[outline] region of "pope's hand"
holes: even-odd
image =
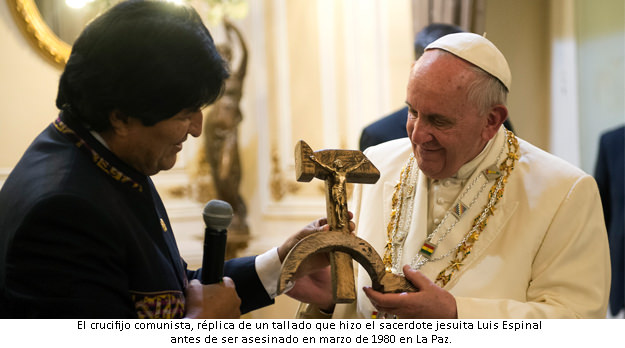
[[[292,289],[286,292],[287,295],[301,302],[315,304],[321,309],[327,312],[331,312],[334,308],[331,277],[330,270],[330,265],[309,273],[297,279]]]
[[[223,283],[203,285],[196,279],[192,280],[185,291],[186,303],[186,317],[198,319],[214,319],[219,318],[232,319],[236,319],[240,317],[240,308],[241,301],[236,292],[234,283],[232,279],[228,277],[223,277]]]
[[[379,312],[397,316],[399,318],[453,319],[457,318],[457,310],[455,298],[447,291],[438,286],[418,271],[412,270],[407,264],[403,269],[404,274],[409,281],[418,289],[418,292],[405,293],[394,293],[384,294],[376,291],[369,287],[365,287],[364,290],[369,299]]]

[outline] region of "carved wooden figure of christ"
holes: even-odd
[[[297,181],[309,183],[314,177],[325,181],[327,218],[330,231],[309,236],[297,244],[284,261],[278,288],[281,293],[295,274],[299,265],[306,257],[318,252],[330,252],[334,303],[352,303],[356,297],[352,257],[362,265],[371,277],[373,286],[376,290],[388,292],[403,291],[414,291],[411,285],[402,277],[386,273],[381,258],[367,242],[351,234],[349,230],[349,219],[347,203],[346,183],[363,183],[374,184],[380,177],[379,171],[366,157],[362,152],[354,150],[322,150],[314,152],[305,142],[300,140],[296,146],[295,155]]]

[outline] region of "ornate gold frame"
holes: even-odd
[[[29,38],[38,48],[43,55],[50,59],[56,64],[62,67],[66,64],[70,54],[71,46],[59,38],[48,26],[42,18],[34,0],[6,0],[14,15],[17,22]]]

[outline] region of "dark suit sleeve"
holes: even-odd
[[[625,300],[624,270],[625,266],[625,242],[623,217],[624,213],[623,204],[625,190],[623,189],[625,161],[622,154],[625,150],[624,139],[625,129],[621,127],[615,130],[605,133],[600,138],[598,155],[594,174],[600,194],[609,239],[612,276],[610,295],[610,309],[613,315],[617,313],[623,308]]]
[[[67,195],[57,196],[44,200],[35,206],[26,217],[15,235],[7,258],[6,277],[6,295],[9,312],[13,317],[67,318],[132,318],[136,316],[132,302],[128,294],[127,275],[121,263],[123,255],[120,249],[122,244],[114,232],[114,227],[86,200]]]
[[[237,292],[242,301],[241,307],[241,313],[245,313],[274,303],[267,293],[256,272],[255,263],[256,256],[249,256],[226,261],[224,267],[224,275],[232,278],[236,286]]]
[[[598,156],[595,168],[595,179],[597,183],[602,203],[605,222],[607,227],[608,226],[611,219],[610,187],[609,183],[610,181],[607,154],[608,156],[608,149],[606,143],[606,137],[602,136],[600,139]],[[608,228],[608,235],[610,231]]]

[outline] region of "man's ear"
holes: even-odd
[[[484,140],[488,141],[494,137],[497,132],[508,116],[508,112],[507,108],[503,105],[499,104],[492,107],[489,112],[487,116],[487,123],[482,133]]]
[[[114,110],[109,113],[109,121],[112,127],[113,132],[118,135],[125,135],[128,133],[129,123],[129,119],[124,113],[117,109]]]

